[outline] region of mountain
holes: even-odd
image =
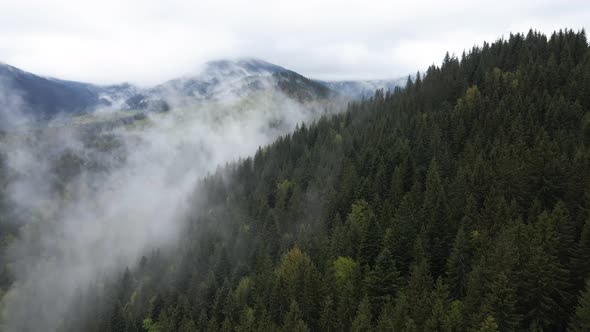
[[[206,99],[221,95],[229,91],[235,93],[247,86],[252,86],[256,79],[267,78],[277,73],[287,72],[287,69],[281,67],[258,59],[240,59],[235,61],[227,60],[223,60],[213,61],[206,63],[201,71],[194,75],[189,75],[168,81],[153,88],[146,91],[149,93],[162,96],[172,93],[181,96],[200,99]]]
[[[259,59],[251,58],[244,58],[236,60],[219,60],[206,63],[201,71],[193,75],[189,75],[171,80],[141,92],[125,101],[130,109],[141,109],[166,110],[170,107],[182,106],[196,102],[215,100],[222,100],[246,97],[252,93],[268,90],[280,91],[289,97],[300,101],[327,98],[334,94],[329,87],[307,78],[295,72]]]
[[[83,83],[42,77],[33,74],[5,64],[0,64],[0,80],[3,90],[8,92],[7,94],[17,97],[22,104],[21,106],[27,111],[35,110],[40,116],[52,116],[60,112],[71,113],[84,111],[102,102],[92,85]]]
[[[174,107],[182,107],[198,102],[228,100],[247,97],[255,93],[278,92],[289,98],[300,101],[326,99],[338,95],[343,98],[356,99],[372,95],[376,89],[392,90],[395,86],[403,86],[404,80],[330,81],[312,80],[296,72],[256,58],[242,58],[234,60],[219,60],[206,63],[198,73],[180,77],[146,89],[142,89],[127,83],[106,86],[39,76],[6,64],[0,64],[0,90],[5,91],[5,95],[18,98],[10,98],[13,103],[16,99],[20,108],[27,114],[39,119],[52,118],[59,114],[78,114],[91,111],[101,107],[109,107],[113,109],[166,111]],[[7,103],[7,98],[2,98],[0,102]]]
[[[24,112],[38,118],[51,118],[60,113],[69,114],[74,114],[92,110],[99,106],[109,106],[117,99],[136,91],[134,87],[128,84],[124,84],[108,86],[102,86],[86,83],[39,76],[0,62],[0,90],[2,98],[0,104],[10,103],[19,107]]]

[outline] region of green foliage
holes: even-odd
[[[151,318],[147,318],[143,320],[143,324],[142,325],[144,330],[148,331],[149,332],[159,332],[159,330],[155,324],[153,322]]]
[[[321,313],[320,314],[320,321],[319,326],[322,331],[332,332],[335,331],[338,323],[336,320],[336,317],[334,309],[334,304],[331,296],[327,296],[323,304]]]
[[[466,293],[468,275],[470,271],[470,244],[463,228],[460,228],[456,235],[454,244],[447,262],[447,272],[448,282],[451,287],[453,297],[458,298],[463,298]]]
[[[581,332],[582,331],[590,331],[590,277],[586,283],[584,291],[580,294],[577,306],[576,306],[574,315],[573,315],[570,326],[568,330],[571,331]]]
[[[259,151],[252,157],[230,165],[200,182],[199,189],[212,195],[196,198],[181,239],[168,255],[152,255],[126,276],[104,286],[95,302],[103,303],[104,314],[82,316],[95,331],[116,327],[166,331],[180,329],[258,331],[369,331],[549,331],[588,331],[588,288],[581,292],[590,272],[590,106],[590,50],[584,33],[567,30],[548,36],[532,31],[475,47],[458,58],[447,54],[440,66],[431,66],[404,87],[387,92],[379,90],[371,98],[350,103],[346,111],[306,124]],[[0,267],[0,289],[11,282],[9,269]]]
[[[374,310],[374,316],[377,316],[381,311],[381,309],[388,299],[395,298],[396,292],[401,288],[402,280],[399,272],[396,267],[396,263],[392,255],[388,249],[384,249],[377,258],[374,268],[368,272],[365,281],[370,302]]]
[[[303,332],[310,331],[306,324],[301,317],[301,313],[298,306],[296,302],[293,301],[290,306],[289,310],[284,321],[283,327],[283,331],[294,332]]]
[[[519,323],[522,317],[517,313],[516,306],[517,301],[515,288],[510,282],[504,273],[500,273],[490,286],[490,290],[487,296],[484,300],[484,306],[485,310],[490,310],[500,331],[514,331],[518,330]]]
[[[372,319],[371,310],[369,300],[367,296],[365,296],[360,303],[355,317],[352,323],[351,331],[358,332],[367,332],[372,330],[372,322],[371,324]]]
[[[498,324],[497,324],[492,316],[487,316],[485,320],[482,322],[478,331],[481,332],[496,332],[500,331],[498,328]]]
[[[358,268],[357,264],[352,258],[346,257],[340,257],[333,262],[335,277],[339,287],[342,288],[353,284],[355,275]]]

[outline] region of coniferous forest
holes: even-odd
[[[447,54],[441,63],[409,77],[406,86],[392,91],[377,90],[372,97],[349,103],[346,111],[297,126],[296,130],[268,146],[260,147],[254,156],[226,165],[201,181],[193,197],[181,240],[171,247],[154,249],[111,281],[80,290],[75,309],[62,324],[62,330],[93,331],[516,331],[590,331],[590,48],[584,31],[561,30],[549,36],[533,31],[478,45],[458,56]]]

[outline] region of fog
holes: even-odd
[[[16,124],[0,141],[0,151],[5,160],[5,168],[9,175],[6,191],[10,215],[20,224],[21,234],[9,247],[7,254],[12,263],[16,281],[2,299],[0,327],[8,331],[40,330],[56,330],[67,313],[77,290],[85,289],[88,285],[119,274],[127,267],[132,268],[143,255],[156,248],[164,248],[175,243],[193,195],[206,195],[195,191],[196,182],[218,167],[254,153],[258,147],[293,129],[298,123],[311,121],[324,113],[324,105],[318,102],[299,102],[274,89],[272,85],[245,95],[220,94],[224,97],[174,108],[165,113],[146,113],[125,124],[94,129],[95,124],[107,121],[114,123],[138,114],[105,110],[72,119],[60,118],[45,126],[33,125],[23,117],[16,92],[4,92],[0,97],[2,116]]]

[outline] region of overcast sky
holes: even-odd
[[[491,41],[510,32],[525,32],[531,27],[548,33],[556,29],[567,27],[577,30],[590,23],[590,0],[534,1],[503,0],[487,1],[450,1],[288,0],[196,0],[190,1],[168,0],[107,0],[93,1],[71,0],[0,0],[0,61],[43,75],[100,83],[128,81],[144,85],[154,84],[195,70],[205,61],[218,58],[250,56],[264,59],[314,78],[331,79],[358,79],[395,78],[440,62],[446,51],[459,53],[484,40]]]

